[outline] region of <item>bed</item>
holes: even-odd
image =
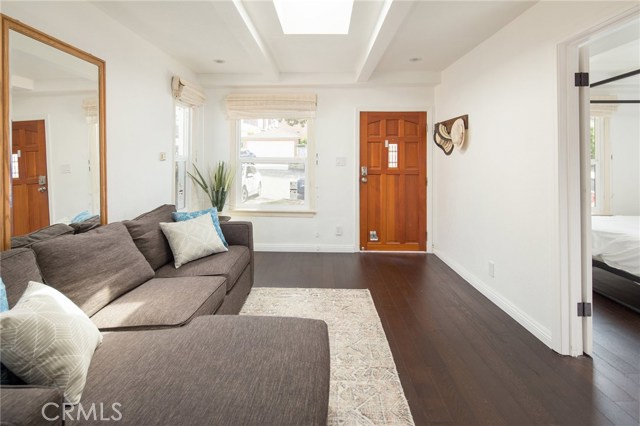
[[[640,216],[592,216],[592,248],[593,266],[616,276],[613,276],[594,270],[593,289],[597,292],[639,312],[640,312]]]

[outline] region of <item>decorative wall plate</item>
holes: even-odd
[[[459,148],[463,146],[465,138],[465,127],[463,119],[459,118],[454,121],[450,133],[452,144]]]
[[[446,155],[450,155],[453,150],[454,147],[451,139],[446,139],[441,136],[437,131],[434,136],[435,141],[436,145],[440,147]]]

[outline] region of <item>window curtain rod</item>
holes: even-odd
[[[635,75],[640,74],[640,69],[639,69],[632,71],[616,76],[596,82],[591,84],[590,86],[591,88],[596,87],[610,83],[616,81],[630,77]]]

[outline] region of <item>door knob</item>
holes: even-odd
[[[361,180],[362,183],[367,183],[367,181],[368,181],[366,177],[362,177]]]
[[[40,188],[39,186],[38,191],[42,193],[42,192],[46,192],[47,190],[47,188],[43,186],[41,187]]]

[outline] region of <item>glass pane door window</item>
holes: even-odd
[[[191,144],[192,114],[192,109],[186,105],[176,104],[175,111],[175,132],[174,155],[174,200],[177,210],[184,209],[186,205],[187,169],[187,164],[189,157],[189,149]]]

